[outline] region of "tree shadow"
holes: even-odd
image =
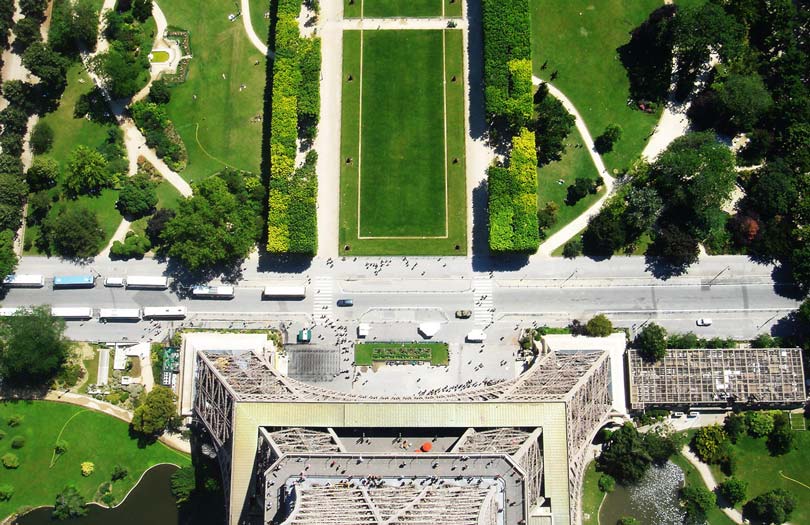
[[[672,58],[671,45],[666,45],[671,39],[666,21],[673,17],[677,9],[675,5],[664,5],[651,13],[647,19],[630,33],[631,37],[628,43],[617,48],[618,55],[626,71],[630,86],[630,97],[636,101],[649,101],[662,102],[667,98],[672,76]]]
[[[672,260],[664,257],[647,254],[645,256],[646,270],[658,279],[665,280],[685,274],[688,270],[689,266],[674,263]]]

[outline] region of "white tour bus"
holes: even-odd
[[[86,307],[51,307],[51,313],[54,317],[58,317],[66,319],[91,319],[93,316],[93,312],[92,308]]]
[[[103,322],[111,320],[141,320],[141,311],[137,308],[101,308],[99,311],[99,319]]]
[[[6,287],[15,288],[38,288],[44,286],[44,278],[42,275],[26,274],[13,274],[5,276],[3,283]]]
[[[169,285],[169,281],[168,277],[158,276],[127,276],[125,283],[127,289],[146,289],[163,290],[167,289]]]
[[[219,286],[196,286],[191,289],[192,297],[202,299],[232,299],[234,296],[234,286],[221,285]]]
[[[142,312],[142,317],[145,319],[181,319],[186,317],[186,307],[143,307]]]
[[[272,299],[303,299],[306,295],[306,286],[268,286],[263,289],[263,298]]]

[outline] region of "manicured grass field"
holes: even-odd
[[[207,3],[204,10],[196,0],[174,0],[161,6],[170,24],[190,31],[192,54],[187,81],[172,89],[172,99],[168,106],[168,114],[184,141],[188,151],[188,166],[181,174],[187,180],[199,180],[207,177],[227,166],[258,173],[261,161],[262,123],[251,119],[263,116],[263,99],[265,83],[265,58],[249,41],[241,20],[229,22],[227,16],[236,10],[232,2]],[[263,39],[262,28],[256,27],[257,34]]]
[[[266,12],[269,12],[270,6],[270,0],[250,0],[250,15],[253,28],[260,39],[266,41],[269,34],[270,19],[264,16]]]
[[[164,51],[158,51],[154,51],[150,54],[152,55],[151,62],[156,63],[163,63],[168,61],[170,57],[168,52]]]
[[[344,0],[344,18],[358,18],[362,16],[366,18],[407,17],[438,17],[443,15],[449,17],[460,17],[462,13],[462,0],[354,0]]]
[[[561,159],[538,169],[538,204],[540,208],[544,208],[547,202],[555,202],[559,207],[557,220],[553,226],[545,230],[547,238],[561,229],[584,212],[604,194],[605,188],[601,187],[598,193],[588,195],[573,205],[566,204],[566,200],[568,188],[578,178],[598,179],[598,173],[588,153],[583,144],[578,131],[574,128],[566,142],[566,150]],[[558,180],[564,180],[563,184],[559,184]]]
[[[159,442],[140,449],[137,441],[128,436],[128,424],[110,416],[80,407],[59,403],[35,401],[31,402],[0,402],[0,429],[7,434],[0,442],[0,455],[10,451],[18,456],[21,465],[16,469],[0,468],[2,484],[11,484],[16,491],[9,501],[0,502],[0,520],[23,506],[53,505],[56,494],[69,484],[74,484],[88,501],[94,499],[101,484],[109,481],[114,465],[121,465],[128,469],[127,477],[113,484],[113,492],[118,501],[124,496],[147,468],[159,463],[172,463],[182,466],[190,465],[190,458],[186,455],[168,448]],[[58,438],[67,443],[67,452],[52,462],[54,446]],[[94,462],[95,472],[87,477],[82,477],[80,464],[85,461]],[[17,435],[25,436],[26,442],[24,448],[12,450],[10,444],[12,438]],[[24,419],[20,425],[12,428],[7,424],[9,417],[16,414],[22,415]]]
[[[810,431],[796,431],[795,448],[787,454],[779,456],[771,456],[766,446],[766,438],[756,439],[746,435],[740,438],[732,448],[738,457],[734,476],[749,483],[747,494],[749,500],[767,491],[778,488],[788,490],[796,497],[797,507],[790,517],[790,524],[810,523],[810,489],[803,485],[810,486]],[[719,469],[712,465],[712,470],[718,482],[726,478]],[[797,481],[787,480],[784,475]]]
[[[74,117],[74,107],[80,96],[91,91],[94,85],[81,65],[76,63],[68,71],[66,88],[59,105],[55,111],[44,116],[41,120],[49,125],[54,131],[54,139],[52,147],[44,156],[55,159],[59,163],[62,174],[65,173],[70,155],[77,146],[82,145],[95,149],[106,141],[108,132],[116,127],[114,120],[104,123]],[[56,213],[61,207],[81,204],[98,214],[99,221],[105,235],[105,241],[101,247],[105,246],[114,233],[122,218],[115,206],[118,196],[118,190],[108,189],[103,191],[97,196],[82,196],[74,200],[65,198],[52,206],[51,213]],[[26,239],[34,240],[38,234],[39,226],[28,226],[26,230]],[[61,180],[57,180],[57,187],[50,190],[54,196],[60,193]],[[39,252],[33,245],[25,254],[35,254]]]
[[[574,104],[584,119],[594,140],[609,124],[619,124],[623,130],[622,138],[616,143],[614,151],[603,156],[608,169],[623,169],[639,156],[659,118],[658,114],[649,114],[628,108],[629,84],[626,71],[618,57],[617,49],[630,40],[629,32],[643,22],[651,12],[662,5],[661,0],[604,0],[598,3],[591,0],[531,0],[533,37],[534,74],[547,81],[555,70],[559,75],[553,82]],[[547,68],[540,69],[546,60]]]
[[[341,171],[340,250],[345,254],[360,255],[377,254],[466,255],[466,216],[465,131],[462,33],[457,30],[433,31],[393,31],[366,32],[346,31],[344,35]],[[446,52],[442,58],[443,38]]]
[[[598,481],[601,474],[596,471],[596,462],[592,461],[589,465],[585,472],[583,481],[582,502],[582,521],[583,525],[598,525],[599,521],[599,508],[604,498],[605,494],[599,490]]]
[[[430,361],[432,366],[447,365],[449,361],[449,351],[447,343],[430,342],[424,343],[411,343],[376,342],[372,343],[356,343],[355,348],[355,366],[370,366],[376,361]]]

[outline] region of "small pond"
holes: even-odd
[[[63,522],[51,520],[52,507],[39,508],[17,519],[16,525],[53,525],[57,523],[67,523],[71,525],[108,525],[112,523],[116,525],[175,525],[189,523],[206,525],[216,523],[221,519],[221,514],[215,511],[208,514],[208,519],[202,519],[198,516],[186,516],[184,512],[179,511],[170,489],[170,477],[177,468],[171,465],[159,465],[149,470],[144,476],[141,481],[130,493],[121,505],[112,509],[103,508],[95,505],[88,506],[88,514],[83,517]]]
[[[669,462],[663,466],[650,468],[645,476],[638,484],[628,487],[617,485],[613,493],[608,494],[603,503],[599,516],[601,525],[614,525],[622,516],[631,516],[636,518],[641,525],[669,525],[683,523],[684,514],[679,505],[678,492],[684,481],[683,471],[673,463]]]

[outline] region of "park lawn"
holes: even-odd
[[[410,361],[419,359],[413,359],[397,358],[396,351],[400,349],[406,350],[411,349],[417,349],[421,350],[426,349],[430,349],[430,361],[432,366],[447,365],[449,361],[449,348],[447,343],[434,342],[416,343],[376,342],[372,343],[355,343],[355,366],[368,366],[372,365],[374,361],[388,361],[399,360]],[[378,354],[390,349],[393,353],[390,356],[382,357]],[[377,353],[377,359],[373,356]]]
[[[556,223],[549,228],[545,230],[545,237],[549,237],[564,227],[584,212],[605,193],[605,188],[603,184],[596,194],[590,194],[573,205],[566,204],[567,191],[577,178],[599,179],[599,175],[587,150],[584,146],[578,131],[574,128],[566,141],[566,149],[560,161],[553,162],[538,169],[538,205],[541,209],[549,202],[555,202],[559,207]],[[564,184],[559,184],[557,180],[563,180]]]
[[[466,201],[465,134],[462,33],[458,30],[430,31],[413,30],[368,32],[363,37],[363,73],[360,79],[360,31],[344,31],[344,80],[342,113],[340,241],[342,253],[357,255],[466,255]],[[442,40],[444,36],[447,52],[444,60],[446,101],[442,98]],[[359,142],[361,81],[362,85],[362,158],[357,157],[361,150]],[[445,158],[444,110],[447,106],[447,133]],[[358,162],[363,173],[358,174]],[[358,222],[358,207],[362,216]]]
[[[738,439],[737,443],[732,445],[732,450],[736,453],[737,461],[734,476],[748,482],[747,498],[751,499],[767,491],[778,488],[788,490],[796,497],[797,507],[790,517],[790,524],[810,523],[810,489],[800,484],[810,486],[810,431],[795,431],[795,448],[787,454],[779,456],[772,456],[767,449],[765,438],[756,439],[746,435]],[[716,466],[712,465],[712,471],[718,483],[727,478]],[[792,479],[797,481],[786,480],[780,473]]]
[[[697,470],[691,464],[682,454],[678,453],[672,456],[671,461],[683,470],[685,476],[684,485],[689,486],[694,485],[706,488],[706,486]],[[718,507],[714,507],[707,513],[706,522],[712,525],[734,525],[734,522]]]
[[[197,0],[174,0],[161,6],[170,24],[189,31],[192,54],[187,81],[172,88],[172,98],[167,107],[168,114],[188,149],[188,167],[180,174],[188,181],[205,179],[227,166],[259,174],[261,159],[263,103],[266,76],[266,58],[251,44],[240,21],[229,22],[227,16],[235,10],[232,2],[208,2],[203,10]],[[240,92],[241,84],[247,86]]]
[[[344,18],[375,18],[398,17],[439,17],[443,15],[449,17],[460,17],[462,13],[462,6],[463,0],[344,0]]]
[[[56,494],[69,484],[74,484],[88,501],[94,500],[99,486],[109,480],[115,464],[129,469],[127,477],[113,484],[113,493],[119,502],[147,468],[160,463],[172,463],[181,466],[191,465],[189,456],[171,449],[158,442],[143,448],[138,447],[138,440],[129,437],[128,424],[113,417],[77,406],[45,401],[0,402],[0,428],[7,435],[0,443],[0,454],[12,451],[19,457],[20,465],[17,469],[2,469],[2,483],[12,485],[16,491],[9,501],[0,502],[0,520],[20,508],[28,506],[53,505]],[[54,446],[61,432],[61,440],[67,443],[69,450],[50,467]],[[19,450],[11,450],[10,442],[16,434],[26,437],[26,445]],[[94,473],[87,477],[82,477],[80,463],[91,460],[95,467]],[[17,413],[25,418],[19,426],[11,428],[7,423],[9,417]]]
[[[80,96],[91,91],[94,85],[81,64],[77,63],[69,68],[67,75],[67,86],[56,110],[42,117],[42,121],[47,123],[54,131],[53,147],[43,156],[57,160],[63,175],[66,169],[70,155],[77,146],[82,145],[95,149],[105,142],[109,131],[116,128],[114,119],[104,122],[92,121],[86,118],[75,118],[73,114],[75,105]],[[100,224],[104,232],[104,241],[100,246],[99,251],[107,244],[121,221],[122,217],[115,207],[119,192],[114,189],[106,189],[97,196],[81,196],[76,199],[60,197],[60,201],[53,205],[50,213],[56,213],[61,207],[79,204],[85,205],[92,211],[97,212]],[[39,232],[38,225],[26,227],[25,239],[31,241],[31,248],[25,254],[39,254],[33,242]],[[56,187],[50,190],[52,197],[62,194],[60,178]]]
[[[533,38],[532,47],[535,75],[547,81],[552,73],[557,70],[558,76],[553,82],[573,103],[581,115],[594,139],[610,124],[621,125],[623,132],[613,151],[602,156],[610,171],[624,169],[640,155],[659,117],[659,113],[651,114],[631,109],[627,104],[629,96],[629,82],[626,71],[618,57],[617,49],[630,40],[629,32],[643,22],[651,12],[662,5],[661,0],[606,0],[599,2],[588,0],[531,0]],[[546,61],[548,67],[540,69]]]
[[[585,472],[583,480],[582,501],[582,521],[583,525],[599,525],[599,510],[605,495],[598,487],[598,481],[601,475],[596,469],[596,462],[592,461],[588,466]]]
[[[270,9],[270,0],[249,0],[251,22],[254,30],[258,36],[262,41],[267,42],[269,34],[270,21],[269,17],[265,18],[265,13],[268,13]],[[236,22],[241,24],[241,22],[238,18]]]

